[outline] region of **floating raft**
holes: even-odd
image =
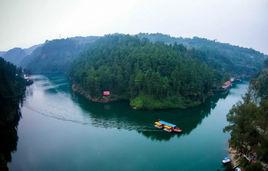
[[[176,132],[178,133],[183,131],[179,128],[178,129],[176,125],[165,121],[159,120],[160,121],[156,121],[154,124],[156,125],[153,125],[157,128],[165,130],[163,131],[172,132]]]

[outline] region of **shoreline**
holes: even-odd
[[[238,167],[242,170],[244,170],[242,166],[240,166],[240,162],[239,162],[241,154],[240,156],[237,151],[237,150],[231,147],[229,147],[228,152],[230,156],[231,162],[231,164],[234,170],[237,166]],[[268,164],[260,161],[261,164],[264,170],[268,170]]]
[[[137,110],[154,110],[173,109],[185,109],[194,108],[202,105],[207,103],[207,102],[212,100],[212,98],[217,97],[215,98],[219,99],[224,95],[220,92],[216,93],[214,92],[209,93],[207,97],[201,102],[193,103],[189,105],[189,104],[184,105],[168,106],[153,107],[151,108],[147,106],[144,106],[140,107],[136,105],[132,105],[131,102],[133,100],[125,98],[127,97],[122,97],[115,95],[114,95],[107,97],[93,97],[86,91],[81,87],[78,85],[72,82],[71,87],[73,91],[74,92],[84,97],[88,100],[92,102],[101,103],[108,103],[123,100],[129,100],[130,104],[129,104],[132,109]],[[226,93],[224,93],[225,98],[227,96],[229,91]],[[160,100],[156,101],[159,102],[159,101]]]
[[[110,98],[94,98],[91,96],[84,90],[77,85],[76,84],[72,84],[72,86],[71,86],[73,91],[81,95],[90,101],[94,102],[103,103],[107,103],[112,102],[117,100],[119,99],[108,97]]]
[[[229,146],[228,152],[230,156],[231,162],[233,168],[238,167],[240,165],[239,160],[240,158],[238,154],[237,150],[232,147]]]
[[[108,103],[123,100],[127,100],[130,102],[129,105],[133,110],[154,110],[173,109],[185,109],[194,108],[204,104],[212,100],[210,99],[217,95],[219,96],[216,98],[220,98],[221,94],[216,94],[212,93],[208,95],[208,96],[204,101],[189,105],[178,106],[160,107],[154,107],[152,108],[144,106],[142,107],[141,108],[136,105],[131,105],[131,99],[123,98],[119,96],[115,95],[114,95],[107,97],[93,97],[86,91],[78,85],[74,83],[71,84],[71,89],[76,93],[82,96],[88,100],[92,102],[101,103]],[[226,93],[225,95],[227,95]]]

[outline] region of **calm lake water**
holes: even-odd
[[[27,93],[25,101],[21,110],[22,116],[18,128],[18,138],[17,149],[12,155],[12,161],[9,165],[10,170],[29,171],[42,171],[63,170],[67,171],[84,170],[105,170],[109,171],[113,170],[117,171],[124,170],[162,170],[171,170],[192,171],[201,170],[208,171],[223,170],[221,163],[222,158],[227,155],[229,133],[223,133],[223,129],[227,124],[226,115],[233,104],[241,100],[241,96],[247,91],[248,83],[242,83],[231,89],[230,93],[226,96],[212,98],[208,103],[197,108],[184,110],[140,111],[133,110],[129,107],[127,102],[118,102],[107,104],[92,103],[80,96],[73,93],[67,80],[63,75],[52,75],[48,76],[36,75],[34,84],[27,89]],[[154,128],[153,122],[160,119],[176,124],[183,129],[183,134],[174,134],[165,132]]]

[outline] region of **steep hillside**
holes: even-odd
[[[35,45],[28,48],[23,49],[27,55],[29,55],[37,48],[43,45],[41,44],[37,44],[39,45]]]
[[[27,54],[26,53],[23,49],[19,48],[14,48],[9,50],[5,53],[4,53],[2,57],[7,61],[12,63],[16,65],[19,65],[20,63],[24,58]]]
[[[0,57],[4,58],[6,61],[10,62],[15,65],[17,66],[21,66],[22,61],[29,55],[38,47],[42,45],[40,43],[39,45],[35,45],[31,47],[22,49],[23,48],[17,48],[19,47],[11,49],[5,52],[5,51],[0,52]]]
[[[73,61],[80,53],[82,51],[90,44],[95,41],[99,37],[91,36],[89,37],[78,37],[63,39],[59,39],[48,41],[47,41],[41,46],[35,49],[29,56],[25,57],[23,61],[21,63],[22,66],[27,69],[34,73],[46,73],[61,72],[65,72],[69,69],[70,65]]]
[[[261,68],[263,62],[267,56],[255,50],[231,45],[226,43],[222,43],[202,38],[195,37],[191,39],[192,38],[184,38],[178,37],[180,38],[173,37],[159,33],[153,34],[140,33],[140,34],[136,35],[141,38],[146,38],[153,42],[163,42],[169,44],[182,44],[188,48],[194,48],[200,51],[200,53],[197,57],[202,61],[206,62],[209,65],[222,72],[227,72],[233,75],[237,75],[241,77],[249,77],[257,73]]]

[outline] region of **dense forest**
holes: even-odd
[[[146,39],[141,40],[135,36],[115,34],[106,36],[96,41],[79,59],[75,61],[70,73],[70,76],[76,88],[84,91],[91,100],[98,101],[103,100],[102,93],[105,89],[111,92],[108,100],[126,99],[130,100],[130,105],[136,108],[156,109],[169,108],[184,108],[201,104],[211,95],[213,88],[220,84],[222,78],[220,74],[203,63],[200,62],[194,58],[195,51],[189,50],[181,45],[166,45],[163,43],[152,43]]]
[[[21,95],[24,94],[25,89],[25,85],[26,83],[24,78],[23,75],[22,69],[17,67],[9,62],[6,61],[2,58],[0,58],[0,81],[1,79],[0,86],[0,98],[1,102],[7,101],[4,99],[8,99],[11,98],[16,101],[17,100],[19,99],[15,98]]]
[[[24,96],[25,88],[25,81],[23,75],[22,70],[18,68],[14,65],[8,62],[4,61],[4,59],[0,57],[0,110],[1,108],[0,115],[0,139],[1,137],[0,146],[0,170],[8,170],[7,166],[7,162],[11,162],[11,152],[16,150],[17,139],[18,139],[17,135],[17,131],[16,127],[17,127],[20,116],[19,108],[21,103]]]
[[[204,38],[200,38],[196,37],[190,38],[173,37],[159,33],[153,34],[141,33],[136,36],[142,38],[146,38],[153,42],[163,42],[167,44],[175,44],[173,43],[182,44],[189,49],[193,48],[199,50],[199,55],[195,57],[203,62],[205,62],[210,66],[216,69],[221,72],[230,74],[233,76],[245,77],[249,78],[258,72],[261,68],[264,61],[267,56],[259,52],[252,49],[239,47],[240,46],[234,46],[227,43],[221,43],[214,40],[209,40]]]
[[[265,166],[267,170],[268,156],[268,61],[266,61],[264,68],[251,82],[248,92],[243,99],[243,101],[235,105],[227,116],[227,119],[231,124],[225,128],[225,131],[230,131],[231,133],[230,146],[237,150],[239,155],[241,164],[245,169],[247,171],[256,171],[261,170]]]

